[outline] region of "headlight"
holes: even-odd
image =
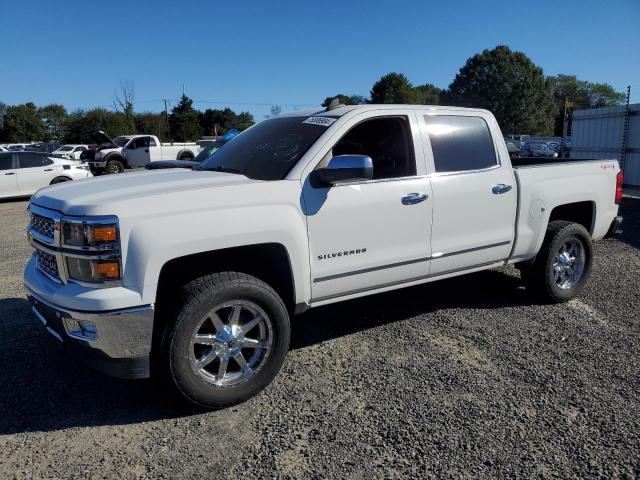
[[[95,161],[96,160],[99,160],[102,156],[103,155],[99,152],[96,152],[94,156]]]
[[[62,226],[62,240],[63,246],[80,247],[101,247],[101,249],[109,249],[109,246],[115,246],[118,240],[118,228],[117,223],[101,223],[71,222],[63,221]]]
[[[69,277],[71,279],[86,282],[101,282],[115,280],[119,280],[121,276],[119,259],[115,258],[111,259],[99,259],[67,256],[66,258]]]

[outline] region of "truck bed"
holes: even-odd
[[[606,161],[602,159],[579,159],[561,158],[539,157],[510,157],[513,168],[534,166],[541,165],[553,165],[573,163],[596,162]]]

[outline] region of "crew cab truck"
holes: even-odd
[[[34,253],[25,268],[24,284],[35,315],[52,335],[104,372],[129,379],[166,374],[185,397],[202,406],[216,408],[241,402],[262,390],[278,373],[289,347],[290,317],[309,308],[515,263],[531,292],[550,302],[565,302],[578,294],[589,277],[593,259],[591,242],[618,231],[622,176],[616,160],[535,163],[528,157],[522,166],[513,166],[497,122],[489,111],[463,108],[393,105],[331,106],[327,110],[295,112],[260,122],[239,135],[194,170],[174,169],[107,177],[42,190],[31,198],[29,234]]]
[[[103,131],[93,132],[93,138],[99,145],[98,149],[93,153],[93,158],[87,159],[92,173],[98,175],[105,172],[111,174],[122,173],[128,168],[142,168],[151,161],[162,160],[193,160],[201,148],[195,143],[182,143],[162,144],[156,136],[150,135],[131,135],[119,136],[112,140]]]

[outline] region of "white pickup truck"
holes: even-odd
[[[129,135],[117,137],[113,140],[102,131],[97,131],[91,135],[99,146],[86,160],[92,172],[96,175],[106,172],[111,174],[122,173],[128,168],[142,168],[151,161],[162,160],[193,160],[201,148],[195,143],[180,143],[162,144],[155,135]]]
[[[24,284],[35,314],[50,333],[101,371],[129,379],[167,374],[186,398],[204,407],[221,407],[243,401],[263,389],[279,371],[289,346],[291,316],[305,309],[515,263],[530,291],[550,302],[563,302],[576,296],[587,280],[593,264],[592,242],[618,231],[622,175],[616,160],[572,161],[521,159],[524,165],[513,167],[499,127],[490,111],[460,108],[392,105],[360,105],[286,114],[258,123],[227,144],[195,170],[171,169],[70,183],[40,191],[31,198],[29,234],[34,253],[25,268]]]

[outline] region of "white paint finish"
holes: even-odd
[[[533,257],[541,246],[551,213],[555,207],[571,203],[588,201],[595,205],[596,213],[591,235],[593,240],[600,240],[607,232],[613,219],[618,213],[618,206],[614,204],[616,177],[619,167],[617,161],[611,160],[600,162],[588,162],[570,161],[565,164],[556,164],[549,166],[518,167],[515,171],[518,179],[520,214],[518,219],[516,243],[512,256],[524,259]],[[537,204],[543,199],[545,211],[536,218],[529,214],[533,204]]]
[[[7,197],[19,196],[19,192],[17,180],[17,170],[13,168],[12,169],[0,170],[0,198]]]
[[[539,249],[552,206],[589,199],[598,206],[593,238],[599,238],[605,233],[618,209],[613,202],[617,163],[611,162],[519,168],[517,185],[500,130],[490,113],[486,111],[435,107],[365,105],[345,107],[332,112],[342,114],[313,145],[284,180],[267,182],[225,173],[174,169],[105,177],[58,186],[38,192],[33,199],[36,204],[71,215],[117,215],[120,221],[124,267],[124,287],[95,292],[70,290],[67,285],[51,294],[41,287],[45,299],[55,294],[54,302],[70,307],[76,301],[65,297],[73,294],[101,309],[130,307],[154,302],[161,269],[169,260],[190,254],[260,243],[278,243],[287,250],[294,279],[296,303],[318,305],[493,267],[509,255],[510,245],[432,260],[431,270],[427,262],[417,262],[314,283],[313,279],[400,263],[431,256],[433,252],[444,254],[513,239],[518,193],[520,200],[515,256],[532,258]],[[347,130],[364,119],[388,115],[405,115],[410,121],[418,175],[408,179],[364,182],[311,191],[308,176]],[[424,114],[471,115],[484,117],[489,125],[502,166],[491,170],[454,175],[435,175],[429,140],[421,134],[419,119]],[[402,206],[401,197],[410,193],[426,193],[429,199],[416,205]],[[367,254],[355,254],[319,261],[316,256],[365,248]],[[529,214],[533,201],[540,199],[549,210],[538,218]],[[28,266],[24,278],[28,284],[41,284],[46,281]],[[494,196],[490,187],[499,183],[514,185],[509,193]],[[437,276],[432,276],[453,269],[466,269]],[[312,300],[336,295],[332,299]]]
[[[136,168],[143,167],[151,161],[166,160],[176,160],[182,152],[189,152],[195,157],[201,150],[200,146],[195,143],[182,143],[178,142],[162,144],[156,135],[134,135],[129,137],[127,144],[123,147],[119,148],[109,148],[101,149],[96,155],[94,161],[90,162],[93,167],[105,168],[107,162],[106,157],[110,154],[116,153],[122,156],[130,167]],[[150,139],[150,144],[148,148],[143,147],[131,149],[131,147],[138,138],[146,138]]]

